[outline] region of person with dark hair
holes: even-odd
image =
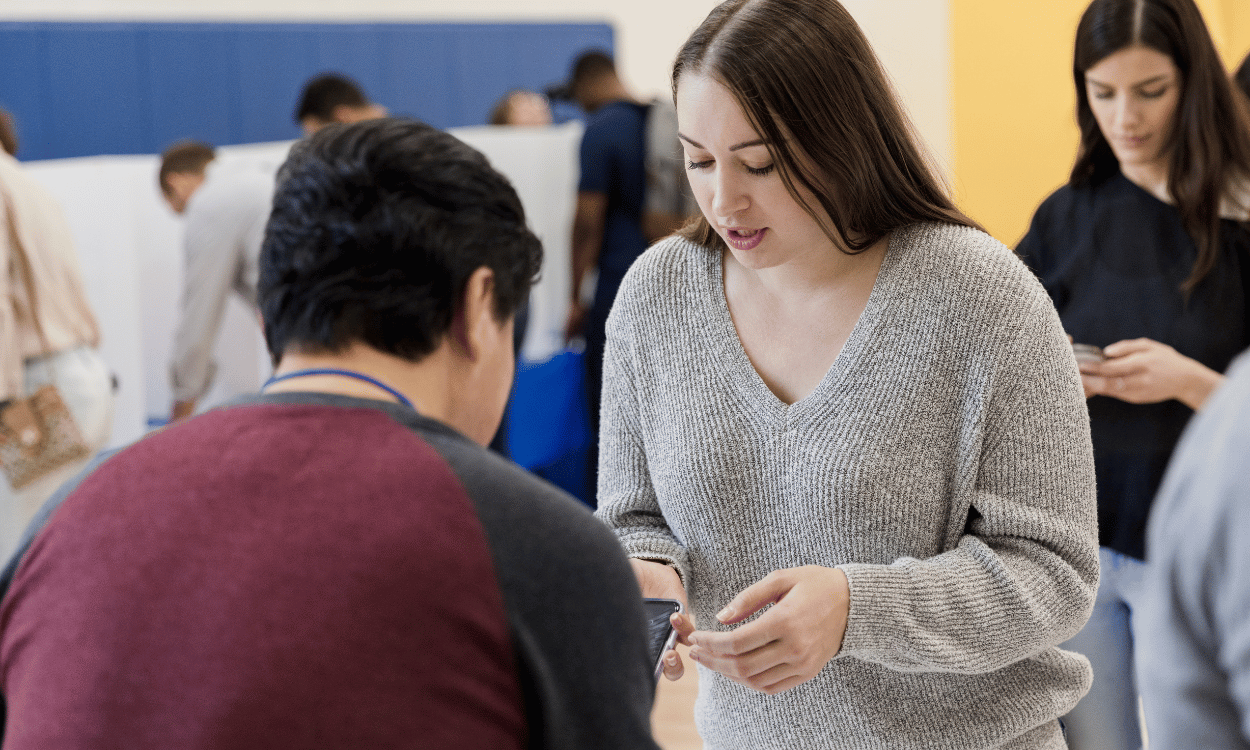
[[[633,97],[619,77],[612,59],[605,51],[591,50],[575,59],[566,93],[588,114],[579,152],[580,173],[571,244],[571,295],[565,338],[583,337],[585,344],[585,369],[591,431],[598,433],[605,323],[624,273],[649,244],[674,230],[680,222],[650,223],[646,214],[647,171],[646,166],[648,105]],[[595,473],[598,461],[595,449],[590,450],[587,493],[590,505],[595,506]],[[596,272],[593,295],[584,295],[583,286],[591,272]]]
[[[304,86],[294,114],[294,121],[300,125],[306,134],[313,134],[330,123],[351,123],[387,116],[386,108],[371,102],[356,82],[346,76],[335,73],[325,73],[310,79]]]
[[[170,416],[171,422],[190,416],[211,386],[216,373],[213,352],[224,316],[227,299],[232,290],[250,307],[255,307],[259,253],[273,193],[273,173],[257,164],[242,161],[219,163],[211,145],[183,140],[163,152],[157,180],[169,208],[184,218],[183,249],[183,283],[170,372],[174,401]]]
[[[6,111],[0,108],[0,149],[11,156],[16,156],[18,148],[18,141],[15,127],[12,116]]]
[[[638,587],[613,536],[577,501],[482,447],[496,429],[512,375],[512,320],[539,270],[542,251],[513,188],[479,153],[446,133],[415,121],[383,119],[327,128],[294,148],[282,169],[263,248],[259,298],[276,373],[260,393],[148,436],[97,465],[45,509],[42,528],[6,572],[7,592],[0,607],[0,669],[7,706],[4,747],[236,748],[241,747],[656,748],[648,727],[654,684]]]
[[[852,16],[835,0],[731,0],[716,6],[676,54],[672,80],[689,179],[703,216],[646,252],[626,274],[607,324],[597,515],[618,533],[647,597],[688,598],[688,613],[672,618],[699,669],[698,727],[706,748],[1063,748],[1060,717],[1089,688],[1089,662],[1056,647],[1084,625],[1098,578],[1092,451],[1076,363],[1050,299],[1021,261],[955,207],[929,165],[882,67]],[[676,679],[685,667],[676,651],[665,657],[664,674]]]
[[[69,223],[58,200],[10,154],[0,150],[0,285],[0,469],[0,560],[13,551],[22,532],[41,504],[64,482],[82,469],[94,452],[104,447],[111,436],[115,403],[113,375],[99,351],[101,332],[86,292],[82,268]],[[47,390],[50,385],[63,408],[55,408]],[[64,439],[74,433],[77,440]]]
[[[552,124],[552,115],[550,107],[545,97],[537,92],[521,89],[517,89],[509,92],[497,102],[489,117],[489,124],[499,126],[545,126]]]
[[[1095,677],[1091,692],[1065,720],[1071,747],[1117,750],[1142,746],[1133,663],[1135,619],[1143,572],[1145,528],[1152,503],[1171,455],[1187,422],[1222,380],[1230,360],[1250,343],[1250,127],[1194,0],[1095,0],[1086,9],[1077,28],[1073,66],[1081,144],[1068,183],[1042,202],[1017,250],[1048,290],[1072,339],[1090,354],[1082,357],[1081,369],[1095,447],[1102,574],[1095,611],[1085,629],[1063,647],[1090,657]]]

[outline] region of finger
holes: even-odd
[[[693,619],[688,615],[684,613],[675,613],[669,618],[677,634],[677,640],[684,645],[691,645],[690,637],[695,631],[695,625]]]
[[[763,647],[777,640],[777,635],[773,629],[772,618],[763,618],[729,631],[720,632],[706,631],[698,631],[690,637],[691,644],[700,647],[703,651],[720,655],[742,655]]]
[[[740,655],[726,655],[709,651],[700,646],[690,649],[691,658],[703,665],[751,687],[756,688],[779,681],[782,677],[776,675],[773,671],[788,664],[785,651],[777,641],[762,648]],[[759,683],[751,682],[771,673],[772,676]],[[795,669],[791,666],[788,673],[794,673]]]
[[[1132,353],[1146,351],[1154,346],[1158,343],[1148,338],[1138,338],[1136,339],[1122,340],[1104,347],[1104,352],[1109,358],[1122,357]]]
[[[757,689],[769,695],[775,695],[797,686],[805,682],[810,678],[801,674],[795,675],[785,676],[777,682]]]
[[[761,580],[739,593],[717,614],[717,619],[724,624],[732,624],[747,618],[764,607],[777,601],[793,587],[793,580],[782,571],[774,571]]]
[[[1132,353],[1119,357],[1111,358],[1102,362],[1098,374],[1108,378],[1115,377],[1128,377],[1139,373],[1147,368],[1147,356],[1141,353]]]
[[[675,649],[669,651],[665,656],[663,662],[663,674],[665,678],[671,681],[675,681],[681,678],[684,674],[684,663],[677,651]]]

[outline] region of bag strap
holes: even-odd
[[[18,269],[19,279],[26,291],[26,298],[29,304],[30,319],[45,350],[52,351],[39,317],[39,308],[37,286],[35,282],[31,263],[26,250],[17,234],[17,225],[15,213],[10,199],[7,193],[0,191],[0,198],[3,198],[10,236],[10,246],[14,249],[15,261],[14,266]]]

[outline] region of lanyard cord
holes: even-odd
[[[300,370],[269,378],[260,389],[263,391],[272,384],[291,379],[303,377],[323,375],[341,376],[355,379],[369,383],[383,390],[396,398],[399,402],[415,411],[415,408],[409,399],[393,388],[370,376],[350,370],[326,368]]]

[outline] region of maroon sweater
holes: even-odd
[[[71,494],[29,550],[0,611],[2,678],[9,709],[5,748],[516,748],[526,741],[525,711],[508,622],[488,542],[471,499],[447,461],[416,433],[377,408],[344,409],[311,404],[248,406],[216,411],[143,440],[101,465]]]

